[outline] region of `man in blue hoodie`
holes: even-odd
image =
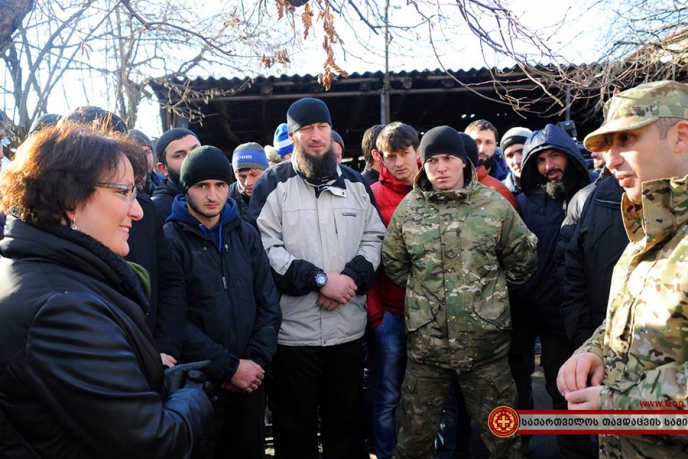
[[[281,323],[279,300],[267,257],[257,230],[240,219],[236,203],[228,197],[231,167],[224,153],[216,147],[202,146],[190,152],[181,167],[180,186],[183,194],[175,198],[165,229],[185,275],[188,312],[187,335],[182,354],[182,361],[210,360],[211,364],[206,372],[209,380],[219,389],[219,399],[204,442],[194,450],[193,458],[233,457],[261,459],[264,455],[264,393],[262,385],[266,367],[271,361],[277,347],[277,336]]]
[[[566,210],[570,200],[579,190],[590,183],[590,177],[584,160],[577,145],[566,132],[550,123],[544,129],[532,133],[525,142],[520,184],[523,191],[517,198],[522,217],[527,226],[538,238],[537,254],[538,264],[535,274],[520,288],[518,304],[527,309],[519,312],[527,316],[513,332],[512,344],[519,343],[520,351],[532,354],[533,344],[536,336],[540,337],[542,350],[541,362],[544,372],[547,392],[552,399],[553,409],[567,409],[567,402],[558,391],[556,381],[559,369],[576,349],[567,337],[560,309],[564,299],[556,273],[555,253],[559,242],[560,227],[566,215]],[[591,447],[588,436],[559,435],[557,439],[560,451],[567,458],[596,457],[596,453]],[[516,380],[530,379],[530,374],[514,374]]]

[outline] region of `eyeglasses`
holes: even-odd
[[[96,182],[94,185],[97,187],[102,187],[107,188],[116,189],[120,190],[120,193],[128,197],[131,204],[136,198],[137,194],[137,190],[136,185],[130,185],[111,183],[100,182]]]

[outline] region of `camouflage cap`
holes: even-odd
[[[688,84],[679,83],[675,81],[660,81],[640,85],[634,88],[622,92],[606,102],[604,109],[605,119],[602,126],[585,137],[584,146],[591,151],[606,151],[608,147],[608,141],[604,136],[608,134],[641,128],[654,122],[661,118],[677,118],[688,119]]]

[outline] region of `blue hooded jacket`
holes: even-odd
[[[182,361],[211,360],[211,366],[206,371],[211,382],[218,383],[232,378],[238,367],[239,359],[249,359],[265,368],[271,361],[277,346],[277,336],[281,323],[281,312],[278,296],[267,257],[257,230],[240,219],[236,203],[229,198],[222,211],[219,223],[213,228],[206,228],[188,211],[186,198],[180,194],[174,200],[171,213],[164,228],[185,275],[188,310],[187,336],[182,355]]]
[[[500,148],[497,148],[496,152],[495,152],[493,165],[488,175],[493,177],[502,182],[508,176],[509,170]]]
[[[590,176],[583,157],[576,143],[566,132],[552,124],[548,124],[543,130],[534,131],[524,145],[524,154],[520,185],[523,192],[517,199],[523,220],[531,231],[538,237],[538,268],[529,281],[520,288],[520,300],[533,316],[538,318],[536,326],[539,330],[565,337],[564,321],[559,310],[563,300],[556,272],[555,253],[559,239],[561,225],[565,217],[568,203],[576,192],[590,183]],[[565,170],[566,180],[576,184],[567,197],[556,200],[547,194],[541,186],[548,180],[537,171],[537,158],[540,153],[549,149],[556,149],[568,155],[568,162]]]

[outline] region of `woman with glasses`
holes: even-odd
[[[146,271],[121,259],[129,252],[128,242],[130,226],[144,215],[136,199],[136,181],[146,170],[136,146],[120,134],[97,132],[87,127],[67,124],[42,130],[20,146],[14,162],[0,174],[0,210],[8,215],[4,238],[0,243],[0,431],[0,457],[45,457],[56,458],[107,457],[184,458],[190,453],[194,438],[198,438],[213,408],[201,385],[191,383],[169,395],[163,389],[163,370],[158,349],[146,323],[148,277]]]

